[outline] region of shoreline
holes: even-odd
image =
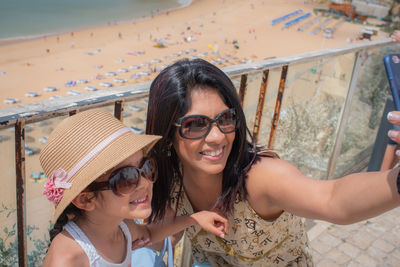
[[[176,0],[179,6],[165,9],[157,11],[151,11],[150,13],[146,13],[137,17],[133,17],[128,19],[121,20],[109,21],[90,26],[84,27],[86,26],[62,30],[58,31],[39,34],[0,38],[0,46],[4,46],[21,43],[44,38],[57,36],[58,35],[65,35],[71,32],[77,32],[93,30],[100,28],[113,26],[117,25],[128,24],[133,24],[164,14],[178,10],[183,9],[191,5],[195,0],[186,0],[182,4],[180,0]]]

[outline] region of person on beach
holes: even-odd
[[[146,130],[147,134],[161,135],[162,139],[155,145],[152,151],[159,170],[159,177],[153,188],[151,224],[175,216],[208,210],[215,210],[226,216],[229,222],[229,232],[223,238],[209,234],[196,225],[185,230],[190,241],[195,262],[194,266],[313,266],[308,246],[308,240],[303,217],[324,220],[338,224],[351,224],[383,213],[400,205],[399,168],[383,172],[357,173],[334,180],[319,180],[310,178],[302,174],[296,167],[281,159],[274,153],[257,147],[251,137],[236,89],[227,75],[217,67],[201,59],[184,59],[174,63],[162,71],[153,81],[150,88]]]
[[[50,233],[50,245],[42,266],[131,266],[131,247],[146,245],[162,240],[169,235],[180,231],[194,224],[199,224],[207,230],[222,236],[227,227],[226,219],[214,212],[201,212],[179,217],[151,228],[133,223],[135,219],[146,219],[151,213],[152,184],[157,178],[157,171],[153,159],[147,157],[152,147],[158,140],[160,136],[150,135],[136,135],[131,130],[110,114],[102,110],[94,109],[76,114],[62,121],[51,134],[40,155],[40,162],[48,179],[45,185],[44,194],[55,205],[54,226]]]

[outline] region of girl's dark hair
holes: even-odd
[[[190,60],[184,59],[176,62],[162,71],[151,84],[149,98],[147,117],[146,134],[160,135],[164,137],[154,146],[152,153],[157,162],[158,172],[159,177],[153,188],[152,206],[153,210],[150,221],[159,220],[164,217],[166,210],[166,204],[171,205],[174,187],[180,184],[179,197],[182,191],[182,174],[180,170],[179,158],[171,145],[176,129],[174,124],[177,119],[187,113],[191,106],[190,97],[192,89],[201,90],[207,87],[215,89],[228,107],[236,110],[238,125],[232,149],[223,172],[222,193],[215,205],[224,213],[231,211],[238,192],[245,198],[247,194],[245,186],[246,175],[256,155],[256,149],[254,143],[248,141],[246,136],[249,132],[246,125],[246,120],[235,88],[231,80],[223,71],[206,61],[199,59]],[[170,148],[171,152],[170,157],[166,152]]]
[[[64,227],[68,222],[70,219],[75,220],[80,217],[84,216],[84,212],[73,204],[74,203],[70,203],[64,210],[60,215],[50,231],[49,230],[50,240],[49,246],[56,235],[63,231]],[[94,191],[93,190],[94,196],[92,197],[99,197],[99,196],[98,192]],[[87,187],[88,188],[89,188],[91,184]]]
[[[69,220],[70,217],[76,218],[80,216],[82,216],[82,210],[76,207],[74,204],[70,203],[67,207],[61,214],[58,218],[52,229],[49,231],[50,239],[50,244],[52,241],[58,233],[62,232],[63,229],[65,225]]]

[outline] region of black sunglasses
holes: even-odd
[[[181,137],[188,139],[199,139],[203,138],[208,135],[211,129],[214,122],[216,122],[217,126],[222,133],[231,133],[235,131],[237,126],[236,114],[235,109],[231,108],[223,111],[216,116],[214,120],[204,115],[191,115],[185,116],[180,118],[176,121],[175,126],[179,127],[179,133]]]
[[[139,167],[132,166],[128,166],[120,168],[112,172],[110,176],[108,181],[100,182],[94,182],[89,185],[88,188],[89,191],[95,191],[112,190],[114,194],[118,195],[125,194],[129,194],[133,192],[137,187],[139,183],[141,175],[152,183],[156,182],[157,176],[157,172],[155,162],[153,159],[144,159]]]

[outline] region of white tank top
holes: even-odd
[[[85,252],[89,259],[90,265],[92,267],[116,267],[131,266],[131,245],[132,243],[131,238],[131,234],[126,224],[123,222],[120,223],[120,227],[124,234],[127,241],[126,252],[126,256],[123,262],[119,263],[111,263],[102,258],[98,253],[96,249],[87,237],[79,227],[73,221],[69,221],[64,228],[75,240],[82,248]]]

